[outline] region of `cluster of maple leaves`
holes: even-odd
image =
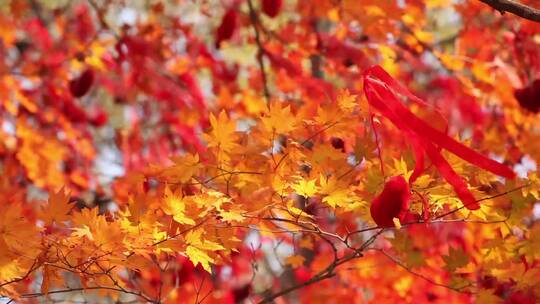
[[[0,298],[4,302],[69,302],[101,303],[110,299],[119,303],[337,303],[341,301],[408,303],[537,303],[540,298],[540,228],[538,206],[540,183],[535,168],[540,159],[540,115],[540,25],[498,13],[482,2],[426,1],[237,0],[223,1],[41,1],[11,0],[0,6]]]

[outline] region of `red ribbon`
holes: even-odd
[[[446,134],[434,128],[413,113],[400,101],[398,94],[407,97],[412,101],[426,107],[427,103],[411,93],[408,89],[401,85],[379,66],[373,66],[365,71],[363,75],[365,94],[370,105],[376,109],[410,138],[416,160],[415,168],[410,180],[411,184],[419,176],[424,169],[424,155],[427,154],[444,179],[452,186],[460,199],[468,209],[474,210],[480,208],[478,203],[468,188],[465,180],[455,172],[446,159],[440,154],[440,149],[445,149],[471,164],[500,176],[511,179],[515,178],[515,172],[510,168],[478,153],[455,140]]]

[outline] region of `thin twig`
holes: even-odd
[[[267,100],[270,101],[271,96],[269,91],[268,84],[263,55],[265,53],[263,44],[262,44],[259,31],[257,24],[259,23],[258,18],[253,5],[252,0],[248,0],[249,14],[251,22],[255,35],[255,39],[258,49],[257,59],[263,84],[264,94]]]
[[[431,284],[451,290],[460,293],[471,293],[469,292],[465,291],[462,289],[469,286],[467,285],[465,286],[460,288],[454,287],[441,283],[437,282],[426,276],[420,273],[416,272],[412,270],[400,261],[383,250],[381,249],[374,249],[376,248],[372,249],[375,250],[381,253],[382,254],[394,263],[405,270],[411,274],[424,280]]]

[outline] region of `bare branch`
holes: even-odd
[[[269,102],[271,97],[270,92],[268,86],[267,76],[266,74],[264,60],[263,61],[264,48],[260,38],[260,35],[258,27],[258,18],[251,0],[248,0],[249,14],[252,26],[254,30],[255,36],[255,40],[258,48],[257,61],[258,62],[262,79],[263,85],[264,95]]]
[[[516,1],[510,0],[479,0],[497,10],[502,14],[508,12],[523,18],[531,21],[540,22],[540,10],[523,4]]]
[[[275,293],[264,297],[258,304],[268,303],[272,303],[273,300],[296,290],[313,284],[335,276],[336,272],[335,271],[337,267],[350,261],[354,259],[362,257],[363,255],[362,253],[370,246],[385,229],[381,229],[368,239],[358,248],[353,250],[353,252],[340,258],[335,259],[332,263],[305,282],[293,285],[287,288],[281,290]]]

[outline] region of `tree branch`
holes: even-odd
[[[139,297],[150,303],[155,303],[155,301],[147,297],[141,293],[118,288],[114,287],[102,286],[91,286],[89,287],[71,288],[67,289],[53,290],[46,293],[34,293],[22,294],[21,297],[22,299],[41,297],[53,294],[69,293],[74,292],[82,292],[90,290],[104,290],[115,291],[120,293],[124,293],[134,295]]]
[[[259,65],[263,86],[264,94],[268,102],[271,96],[269,91],[267,78],[263,56],[264,52],[264,48],[260,38],[260,35],[258,27],[258,18],[251,0],[248,1],[249,14],[252,26],[254,30],[256,44],[258,48],[257,61]]]
[[[266,296],[257,304],[265,304],[272,303],[273,300],[296,290],[333,277],[336,275],[335,271],[337,267],[350,261],[354,259],[362,257],[363,255],[362,253],[370,246],[385,229],[381,229],[368,239],[358,248],[354,249],[352,253],[343,257],[334,260],[332,263],[305,282],[296,284],[272,294]]]
[[[451,290],[460,293],[471,293],[465,290],[463,289],[470,286],[466,285],[461,287],[455,287],[441,283],[438,282],[420,273],[414,271],[396,258],[392,256],[382,249],[378,249],[374,248],[372,249],[375,250],[379,252],[386,257],[391,261],[411,274],[424,280],[431,284]]]
[[[531,21],[540,22],[540,10],[523,4],[516,1],[510,0],[479,0],[497,10],[502,14],[508,12],[523,18]]]

